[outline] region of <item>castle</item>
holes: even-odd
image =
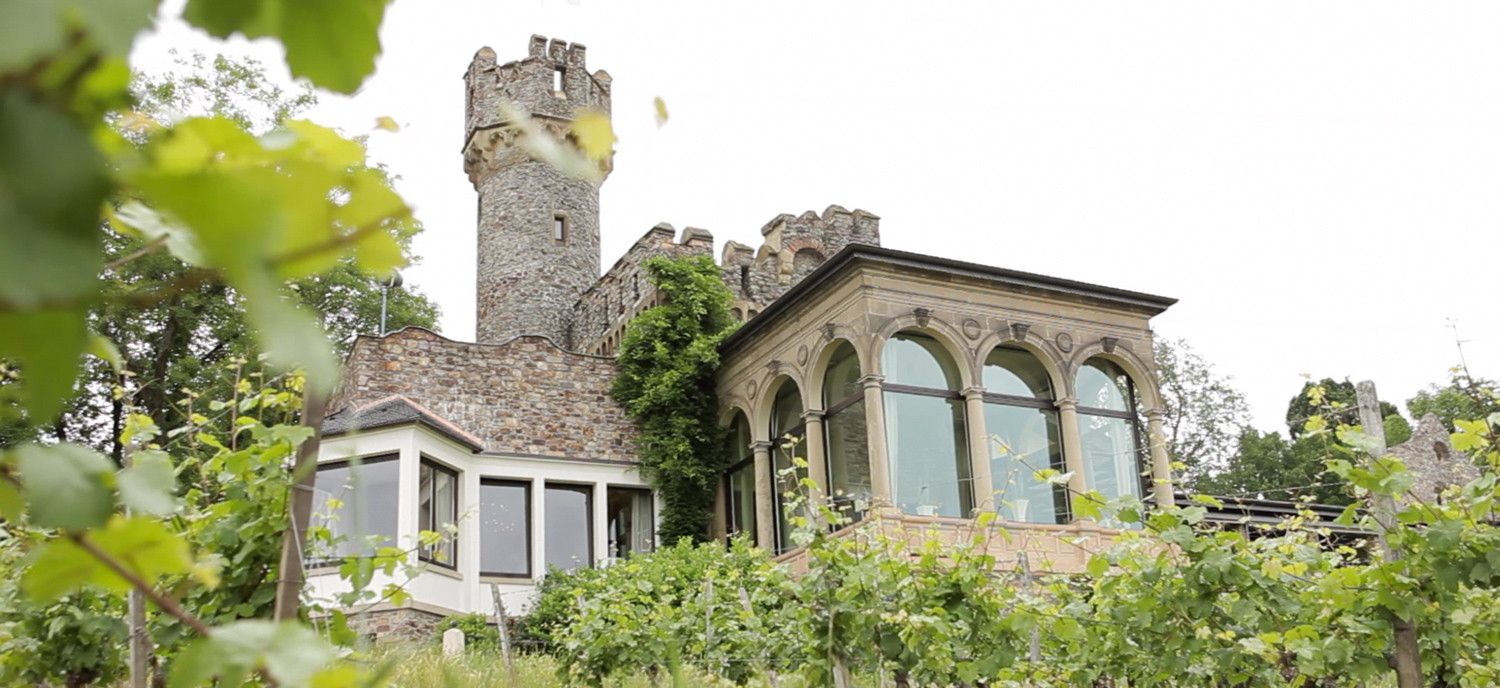
[[[728,241],[716,259],[744,325],[723,343],[719,388],[733,459],[720,488],[716,534],[746,533],[795,565],[777,482],[791,461],[774,443],[790,434],[806,449],[807,477],[862,518],[881,518],[920,537],[954,530],[979,511],[991,511],[1012,534],[996,547],[1027,550],[1055,571],[1077,570],[1117,529],[1070,514],[1067,488],[1170,502],[1168,459],[1160,443],[1162,407],[1154,375],[1150,321],[1174,299],[881,247],[878,216],[833,205],[821,213],[778,214],[762,227],[759,248]],[[489,47],[478,51],[467,71],[463,166],[478,195],[477,342],[458,342],[419,328],[357,339],[324,424],[317,487],[325,525],[348,538],[334,555],[368,553],[367,535],[407,547],[421,530],[448,531],[451,540],[417,547],[409,604],[377,608],[364,623],[376,635],[421,629],[443,614],[491,611],[491,582],[519,609],[548,567],[596,566],[653,547],[658,501],[637,469],[634,425],[610,396],[616,350],[629,319],[661,300],[641,268],[650,256],[713,255],[713,236],[706,230],[661,224],[649,230],[600,277],[599,186],[564,173],[528,152],[527,135],[571,146],[570,122],[583,110],[609,113],[612,78],[605,71],[588,72],[585,46],[536,36],[523,59],[500,64]],[[330,569],[312,568],[308,579],[314,596],[332,596],[339,584]],[[530,129],[501,115],[503,101],[530,117]],[[1037,479],[1041,468],[1066,474],[1068,486]]]

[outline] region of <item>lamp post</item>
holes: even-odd
[[[402,286],[403,282],[402,278],[399,273],[393,273],[385,285],[382,291],[382,298],[379,335],[384,336],[387,332],[387,300],[390,289]]]

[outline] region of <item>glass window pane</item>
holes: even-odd
[[[653,550],[655,537],[652,493],[647,489],[609,487],[607,495],[607,510],[610,556],[619,559],[627,558],[631,553],[645,553]]]
[[[1000,347],[993,350],[986,359],[983,374],[983,384],[987,392],[1000,394],[1048,399],[1053,399],[1049,376],[1039,360],[1029,351],[1005,347]]]
[[[1122,411],[1133,411],[1133,401],[1130,396],[1129,378],[1118,365],[1105,359],[1095,358],[1088,360],[1080,369],[1077,377],[1078,405],[1084,407]]]
[[[726,475],[726,534],[748,533],[753,542],[755,535],[754,475],[753,452],[750,428],[743,413],[737,413],[730,425],[728,454],[730,468]]]
[[[530,576],[530,485],[523,482],[486,482],[480,486],[480,571],[486,575]]]
[[[799,481],[807,475],[806,469],[794,469],[793,456],[806,459],[805,434],[802,418],[803,408],[800,392],[792,382],[787,381],[782,384],[773,402],[771,434],[773,438],[772,457],[773,477],[776,493],[777,552],[791,550],[791,525],[785,508],[787,503],[786,494],[799,492]],[[797,506],[796,514],[805,514],[805,504]]]
[[[836,509],[852,509],[856,501],[869,501],[872,495],[871,488],[868,428],[864,402],[860,400],[828,416],[824,423],[827,447],[829,485]],[[849,510],[846,515],[858,520],[862,515]]]
[[[1065,473],[1057,415],[1054,410],[986,403],[985,413],[995,507],[1002,517],[1009,520],[1035,523],[1066,523],[1066,488],[1055,486],[1037,477],[1037,471],[1050,469]]]
[[[366,459],[361,464],[344,463],[318,468],[315,478],[312,525],[326,527],[339,542],[329,551],[315,552],[311,560],[325,561],[351,556],[371,556],[378,547],[394,545],[396,541],[399,479],[399,462],[392,456]]]
[[[592,537],[591,488],[585,486],[555,485],[546,485],[545,509],[546,528],[545,563],[550,568],[554,567],[563,570],[592,566]]]
[[[973,509],[963,405],[962,400],[887,391],[885,398],[887,441],[896,506],[910,514],[961,517],[968,516]]]
[[[753,542],[756,535],[754,474],[754,463],[745,464],[729,473],[726,493],[728,513],[727,523],[729,534],[745,533]]]
[[[434,507],[436,531],[443,534],[446,539],[434,548],[434,558],[437,562],[450,566],[456,565],[456,533],[450,531],[449,526],[456,525],[457,517],[457,483],[456,474],[437,468],[434,486]]]
[[[1107,497],[1127,495],[1141,496],[1141,471],[1134,424],[1131,420],[1086,414],[1079,414],[1081,446],[1087,489],[1097,491]]]
[[[861,374],[858,358],[852,345],[846,342],[841,344],[830,360],[824,379],[823,396],[825,408],[830,408],[841,401],[853,396],[862,394],[863,390],[860,382]]]
[[[883,350],[882,361],[886,381],[891,383],[939,389],[957,390],[960,378],[957,370],[940,344],[930,336],[910,332],[897,334],[888,340]]]

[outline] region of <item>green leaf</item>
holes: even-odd
[[[102,572],[103,566],[97,559],[69,540],[57,539],[46,544],[23,571],[21,585],[33,603],[47,604],[95,580]]]
[[[0,73],[31,65],[61,46],[65,38],[65,26],[60,13],[51,7],[34,2],[2,2],[0,6]]]
[[[148,241],[163,240],[168,251],[173,255],[191,265],[203,266],[207,263],[194,236],[187,229],[169,221],[155,210],[137,201],[129,201],[110,213],[111,224],[119,231],[137,235]]]
[[[66,113],[56,112],[30,100],[18,87],[0,90],[0,231],[6,250],[0,252],[0,303],[20,308],[37,308],[48,302],[74,303],[96,290],[95,280],[101,265],[99,221],[101,205],[109,188],[102,164],[88,136]]]
[[[113,371],[118,374],[123,371],[124,360],[117,346],[108,337],[95,333],[89,334],[88,353],[110,364]]]
[[[157,451],[138,451],[131,455],[131,465],[120,472],[116,478],[122,503],[134,510],[154,515],[163,516],[172,513],[175,508],[174,492],[176,485],[175,471],[170,460],[165,453]]]
[[[387,0],[213,0],[191,0],[184,11],[184,18],[221,39],[237,32],[251,38],[270,36],[279,37],[285,48],[287,62],[294,76],[306,78],[318,86],[342,93],[353,93],[374,69],[374,61],[380,50],[378,30],[382,21]]]
[[[88,341],[85,312],[81,310],[52,310],[5,312],[0,308],[0,359],[7,358],[21,362],[21,393],[32,423],[39,425],[52,421],[71,394],[79,362]],[[7,243],[7,251],[0,251],[0,265],[5,262],[4,256],[11,247]]]
[[[124,56],[129,52],[135,36],[140,30],[149,26],[156,11],[158,0],[75,0],[67,3],[92,37],[107,53]]]
[[[219,658],[210,638],[200,638],[193,641],[176,654],[169,671],[168,688],[196,688],[209,683],[219,670]]]
[[[1108,571],[1110,564],[1107,558],[1102,555],[1096,554],[1091,556],[1087,564],[1087,570],[1089,574],[1095,577],[1101,577]]]
[[[14,485],[7,481],[0,480],[0,518],[13,522],[20,520],[24,511],[24,501],[20,493]]]
[[[104,524],[114,509],[111,492],[104,480],[114,466],[107,458],[82,445],[65,443],[48,446],[29,444],[15,449],[15,457],[30,508],[31,522],[38,527],[81,531]]]

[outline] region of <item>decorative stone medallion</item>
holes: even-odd
[[[1059,350],[1065,353],[1070,353],[1073,349],[1074,344],[1072,336],[1066,332],[1061,332],[1055,338],[1055,342]]]
[[[963,331],[966,336],[971,339],[977,339],[982,332],[982,327],[975,319],[966,319],[962,325]]]
[[[752,380],[747,383],[747,397],[752,400],[756,399],[758,392],[758,381]]]
[[[797,353],[797,360],[799,365],[805,365],[809,357],[809,350],[806,344],[799,346]]]

